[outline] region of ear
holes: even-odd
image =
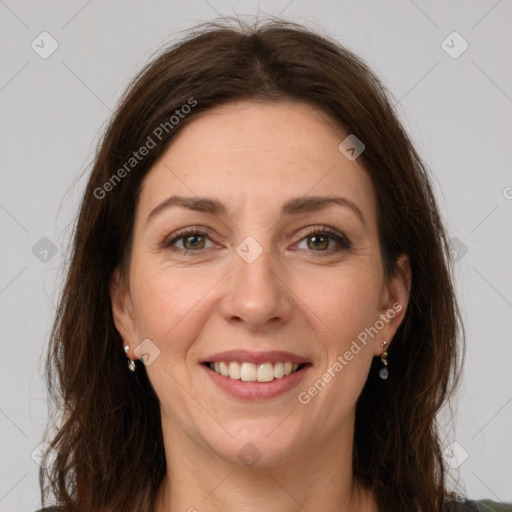
[[[391,344],[394,336],[405,316],[409,300],[412,278],[409,259],[406,255],[400,255],[397,261],[397,269],[394,276],[390,277],[383,285],[382,297],[379,318],[384,325],[374,340],[374,355],[377,356],[382,354]],[[387,341],[387,348],[382,348],[382,342]]]
[[[113,273],[109,286],[112,311],[114,323],[123,340],[123,345],[131,345],[131,352],[135,347],[134,343],[137,339],[136,332],[136,324],[133,313],[133,307],[128,284],[118,268]],[[134,356],[130,356],[131,359],[138,359]]]

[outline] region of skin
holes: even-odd
[[[348,511],[377,511],[372,495],[355,485],[351,465],[356,401],[366,381],[373,357],[383,353],[382,341],[390,343],[404,315],[408,301],[410,273],[406,257],[400,259],[401,272],[391,280],[384,275],[378,238],[375,192],[371,180],[358,160],[350,162],[337,148],[346,135],[331,119],[309,105],[295,102],[268,103],[251,101],[222,106],[202,114],[181,131],[145,178],[137,206],[129,275],[115,274],[111,287],[114,320],[125,344],[130,344],[129,358],[136,359],[135,348],[143,339],[150,339],[161,353],[145,368],[160,402],[168,473],[158,493],[153,512],[194,510],[205,511],[292,511],[301,510]],[[312,365],[299,386],[273,399],[250,403],[227,395],[214,384],[199,363],[212,354],[234,348],[255,351],[284,350],[306,357]],[[397,302],[403,307],[384,326],[306,406],[298,402],[298,393],[306,390],[327,371],[364,329],[371,326]],[[358,206],[364,221],[348,206],[332,205],[318,211],[281,216],[281,204],[293,197],[340,195]],[[147,219],[151,211],[172,195],[211,197],[224,203],[228,213],[216,216],[173,205]],[[351,247],[345,248],[332,239],[319,239],[319,248],[305,228],[329,226],[349,238]],[[256,260],[249,264],[235,252],[238,245],[250,235],[264,250]],[[177,230],[188,227],[210,228],[207,238],[177,240],[170,248],[164,244]],[[245,467],[236,455],[248,442],[257,447],[261,457],[253,467]],[[191,256],[181,254],[186,248]]]

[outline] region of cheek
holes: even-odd
[[[367,265],[347,265],[346,267],[312,274],[307,274],[298,281],[297,287],[299,291],[298,295],[310,311],[310,317],[325,334],[326,348],[337,348],[341,350],[354,339],[367,327],[373,324],[378,317],[379,305],[379,280],[372,268]]]
[[[322,277],[318,275],[316,279],[303,278],[301,288],[304,293],[308,290],[306,303],[309,321],[314,327],[317,342],[323,346],[317,370],[311,376],[311,380],[308,384],[312,392],[311,397],[321,393],[322,397],[315,402],[317,406],[328,404],[327,409],[338,411],[334,415],[338,420],[356,401],[365,383],[373,357],[373,339],[367,335],[365,330],[374,324],[379,317],[379,278],[372,266],[366,265],[356,265],[330,272]]]
[[[298,401],[311,418],[316,418],[316,435],[320,437],[335,435],[343,421],[352,414],[358,398],[365,384],[373,357],[373,345],[370,338],[365,345],[358,336],[368,327],[372,325],[378,317],[379,290],[376,285],[376,277],[368,266],[359,266],[355,268],[334,271],[320,279],[316,279],[317,286],[310,287],[307,300],[308,322],[313,325],[318,340],[322,345],[321,359],[307,381],[300,389],[297,397]],[[304,279],[302,283],[305,291],[311,281]],[[316,293],[310,293],[313,288]]]
[[[189,269],[170,268],[160,262],[153,263],[148,256],[143,262],[141,257],[132,259],[131,288],[131,293],[136,315],[136,324],[139,337],[144,338],[150,338],[163,347],[173,346],[173,351],[180,351],[180,344],[185,346],[189,337],[193,336],[194,329],[199,329],[200,323],[196,320],[201,313],[203,304],[208,294],[218,279],[214,279],[212,273],[198,272],[193,272]],[[185,328],[188,335],[182,336]]]

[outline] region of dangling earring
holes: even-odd
[[[383,366],[379,371],[379,377],[384,380],[386,380],[389,376],[387,356],[388,356],[388,352],[384,351],[381,356],[381,361]],[[388,345],[387,341],[383,341],[381,345],[382,348],[384,348]]]
[[[131,372],[135,372],[136,370],[135,361],[129,358],[128,367]],[[126,354],[129,352],[130,348],[129,344],[124,347],[124,350]]]

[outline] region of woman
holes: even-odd
[[[82,201],[67,280],[56,319],[48,361],[48,386],[62,416],[48,456],[56,459],[40,476],[43,500],[50,493],[64,511],[164,511],[271,510],[387,511],[500,510],[497,504],[458,501],[448,489],[435,416],[457,385],[462,352],[456,342],[460,324],[448,263],[447,241],[426,171],[374,74],[356,57],[336,43],[295,25],[277,21],[257,27],[208,25],[161,55],[144,69],[129,88],[105,133]]]

